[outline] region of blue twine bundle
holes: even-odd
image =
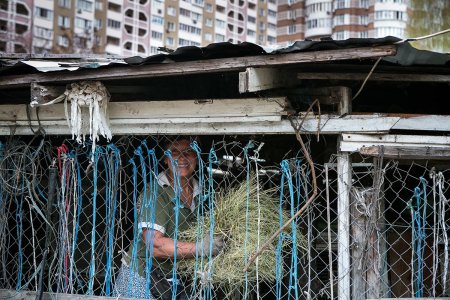
[[[120,151],[113,143],[106,146],[106,154],[104,157],[104,163],[106,178],[105,177],[106,185],[105,194],[106,216],[106,230],[107,240],[105,252],[106,252],[105,281],[105,295],[110,296],[111,295],[113,264],[114,236],[114,231],[118,191],[117,186],[118,184],[116,180],[118,180],[120,161]]]
[[[422,190],[420,187],[420,183],[414,190],[415,207],[411,203],[412,223],[412,241],[414,252],[414,256],[413,260],[415,267],[414,269],[415,297],[419,298],[423,296],[423,290],[424,286],[423,281],[424,257],[424,252],[426,244],[426,231],[425,233],[426,224],[427,198],[427,181],[422,177],[420,177],[420,182],[422,185]],[[423,202],[421,201],[423,196]]]
[[[95,256],[96,234],[96,223],[97,205],[97,201],[98,167],[99,157],[104,154],[104,149],[98,145],[95,150],[93,157],[93,182],[92,205],[92,220],[91,243],[91,256],[89,270],[89,277],[87,295],[93,295],[93,286],[95,274]]]
[[[145,182],[147,177],[148,177],[149,192],[144,195],[141,206],[141,219],[143,219],[150,222],[150,224],[154,224],[155,218],[155,208],[157,199],[158,191],[158,163],[155,151],[154,149],[149,149],[147,145],[147,140],[142,141],[142,145],[145,149],[147,153],[148,163],[149,169],[146,176],[143,169],[143,176]],[[145,273],[146,279],[145,296],[147,299],[150,298],[151,272],[152,268],[153,246],[154,238],[149,238],[151,239],[146,240],[146,260]],[[150,216],[146,215],[144,217],[143,212],[147,212],[150,211]]]
[[[199,243],[203,242],[204,232],[204,225],[203,227],[205,217],[204,214],[204,201],[208,198],[204,189],[205,181],[204,175],[204,171],[205,165],[201,157],[201,150],[197,142],[195,141],[190,144],[192,149],[196,152],[198,164],[198,185],[199,191],[197,207],[197,227],[196,245],[199,245]],[[197,279],[197,273],[199,268],[199,264],[202,267],[204,258],[202,255],[199,255],[198,247],[196,247],[195,263],[194,268],[193,281],[191,289],[191,298],[193,298],[195,294],[196,290]]]
[[[178,160],[174,160],[172,154],[170,150],[166,150],[164,153],[169,159],[172,166],[173,186],[174,194],[174,198],[171,200],[174,202],[175,228],[178,228],[179,222],[179,209],[181,205],[180,199],[181,191],[180,179],[178,165]],[[174,255],[173,259],[172,280],[172,299],[176,299],[177,291],[177,273],[176,269],[177,263],[177,250],[178,234],[178,230],[175,230],[173,238],[174,242]]]

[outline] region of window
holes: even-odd
[[[225,40],[225,36],[221,34],[216,34],[215,37],[215,41],[218,42],[224,42]]]
[[[212,41],[212,34],[210,33],[205,33],[204,35],[204,39],[209,42]]]
[[[62,27],[63,28],[70,28],[70,17],[64,16],[58,16],[58,26]]]
[[[261,8],[259,10],[259,16],[265,16],[265,9]]]
[[[205,5],[205,11],[208,12],[213,12],[213,8],[212,4],[208,3]]]
[[[101,46],[102,44],[102,36],[95,35],[94,38],[94,44],[97,46]]]
[[[376,11],[375,14],[375,20],[394,20],[407,21],[407,15],[405,12],[399,11],[389,10],[386,10],[382,11]]]
[[[176,9],[174,7],[170,6],[167,8],[167,14],[171,16],[176,16]]]
[[[337,15],[334,17],[333,24],[334,26],[341,25],[345,24],[345,15]]]
[[[118,21],[110,19],[108,19],[107,22],[107,27],[115,29],[120,29],[121,25],[122,24]]]
[[[53,35],[53,30],[44,28],[36,26],[34,28],[34,36],[37,37],[47,39],[52,39]]]
[[[159,24],[162,25],[163,23],[163,18],[160,16],[152,15],[151,22],[155,24]]]
[[[166,42],[167,45],[174,45],[174,41],[173,37],[167,37]]]
[[[360,0],[360,7],[363,8],[368,8],[369,6],[369,0]]]
[[[368,16],[366,15],[362,15],[360,16],[359,17],[359,24],[362,25],[368,25]]]
[[[65,47],[69,47],[69,39],[65,36],[58,36],[57,44],[60,46]]]
[[[182,8],[180,8],[180,15],[188,17],[190,17],[191,13],[189,10]]]
[[[319,28],[330,27],[331,25],[331,19],[327,18],[319,18],[321,19],[316,19],[308,20],[306,23],[306,27],[309,29],[315,28]]]
[[[213,20],[209,18],[208,17],[205,21],[205,26],[208,27],[213,27]]]
[[[75,19],[75,27],[85,29],[91,29],[92,27],[92,21],[85,19],[77,17]]]
[[[202,20],[202,15],[198,13],[192,12],[191,13],[191,18],[196,21],[201,22]]]
[[[0,1],[0,10],[8,11],[8,9],[9,1],[2,1],[4,0]]]
[[[167,31],[171,32],[175,31],[175,24],[172,22],[168,22],[167,25]]]
[[[349,32],[347,31],[337,31],[339,32],[335,32],[335,38],[333,39],[338,40],[344,40],[349,38]]]
[[[272,30],[276,30],[277,28],[277,26],[276,25],[272,23],[268,23],[268,29]]]
[[[348,8],[349,6],[348,0],[337,0],[333,3],[335,4],[335,9],[339,9]]]
[[[163,34],[161,32],[151,31],[151,35],[153,39],[162,40]]]
[[[98,19],[96,18],[94,22],[94,27],[95,29],[99,29],[102,28],[102,19]]]
[[[103,9],[103,2],[99,1],[95,1],[95,9],[99,11],[102,11]]]
[[[53,12],[47,9],[39,7],[36,7],[36,16],[37,16],[44,19],[51,20],[53,19]]]
[[[296,32],[296,25],[289,25],[288,29],[288,33],[291,34],[297,33]]]
[[[253,37],[256,35],[256,32],[253,30],[248,29],[247,31],[247,35]]]
[[[359,32],[359,38],[368,38],[368,32],[366,31],[361,31],[363,32]]]
[[[70,8],[71,6],[71,0],[58,0],[58,5],[63,8]]]
[[[83,0],[78,0],[77,3],[77,9],[86,11],[91,12],[93,7],[93,3],[91,1]]]
[[[270,44],[276,44],[276,38],[272,36],[267,36],[267,42]]]
[[[203,7],[204,5],[204,1],[202,0],[192,0],[192,4]]]
[[[260,30],[264,30],[265,28],[265,22],[259,22],[259,28]]]
[[[200,46],[200,43],[193,41],[188,40],[180,38],[179,41],[179,46]]]
[[[184,31],[195,34],[200,35],[201,35],[201,29],[194,26],[189,25],[181,23],[180,22],[179,27],[180,31]]]
[[[268,16],[272,17],[276,17],[277,15],[276,11],[272,10],[269,9],[268,12]]]
[[[215,24],[216,22],[216,27],[219,28],[225,28],[226,24],[225,21],[217,19],[216,18]]]
[[[248,22],[251,23],[256,23],[256,18],[251,16],[248,16]]]

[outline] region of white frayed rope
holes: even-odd
[[[76,138],[77,143],[84,143],[87,132],[89,132],[89,136],[92,141],[92,154],[95,151],[96,143],[99,139],[100,134],[109,141],[113,136],[109,127],[109,121],[107,107],[110,97],[110,95],[104,85],[98,81],[84,81],[70,84],[70,88],[67,88],[65,92],[65,111],[67,122],[72,134],[72,138]],[[68,102],[70,102],[70,115],[68,109]]]

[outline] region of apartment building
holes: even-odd
[[[246,41],[264,45],[277,43],[277,12],[278,6],[276,0],[0,0],[0,51],[35,53],[105,53],[126,56],[140,55],[144,56],[158,53],[160,47],[172,49],[182,46],[205,46],[211,43],[228,41],[235,43]]]
[[[283,44],[298,40],[309,39],[314,40],[326,37],[331,37],[336,40],[341,40],[351,38],[366,38],[383,37],[389,35],[400,37],[404,37],[408,13],[408,0],[279,0],[278,5],[278,23],[277,40],[279,44]]]

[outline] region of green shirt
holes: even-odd
[[[129,267],[137,267],[137,271],[141,276],[145,277],[146,260],[146,256],[150,256],[150,251],[146,249],[142,234],[142,229],[151,229],[159,231],[171,239],[175,239],[175,232],[183,231],[189,228],[190,224],[196,220],[197,212],[194,204],[191,208],[186,206],[181,201],[178,210],[178,231],[176,231],[176,204],[175,195],[172,187],[167,185],[158,186],[158,195],[153,210],[151,204],[146,206],[142,202],[143,196],[140,202],[143,206],[139,218],[139,240],[137,246],[137,259],[136,264],[131,264],[133,245],[131,245],[127,255],[123,260]],[[159,267],[167,277],[172,274],[173,262],[173,258],[160,259],[152,258],[152,268]],[[150,190],[147,196],[150,197]]]

